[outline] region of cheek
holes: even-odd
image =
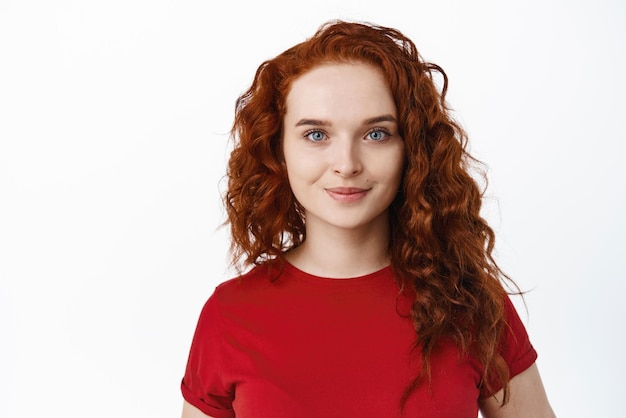
[[[396,175],[398,179],[398,183],[400,183],[402,178],[404,175],[404,173],[406,165],[406,157],[404,149],[404,143],[402,143],[400,148],[398,151],[396,158],[395,166],[396,170]]]
[[[285,170],[290,177],[297,168],[298,162],[297,164],[298,158],[297,154],[288,144],[284,144],[282,150],[282,164]]]
[[[376,172],[379,176],[379,178],[385,178],[388,183],[400,183],[404,170],[404,154],[401,149],[391,153],[390,153],[385,157],[378,155],[376,158]]]
[[[303,181],[311,182],[322,175],[326,165],[320,155],[314,152],[307,150],[293,149],[285,148],[284,156],[285,156],[284,162],[288,177],[294,181],[298,180]]]
[[[323,174],[317,166],[305,160],[301,161],[295,161],[287,165],[287,176],[291,185],[307,185],[315,183]]]
[[[312,169],[311,169],[309,161],[305,158],[289,153],[285,157],[285,168],[290,184],[294,185],[301,184],[307,181],[311,175]]]

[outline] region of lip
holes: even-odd
[[[366,189],[351,187],[335,187],[331,188],[326,188],[325,190],[330,197],[336,201],[343,203],[349,203],[357,201],[365,197],[370,189]]]

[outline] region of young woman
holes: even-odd
[[[261,65],[249,90],[237,102],[233,134],[236,143],[228,165],[228,189],[225,199],[232,236],[233,260],[252,270],[217,287],[201,312],[181,388],[185,401],[182,417],[343,417],[477,417],[479,409],[485,417],[553,417],[535,364],[536,354],[500,280],[505,277],[491,257],[495,233],[480,216],[481,191],[469,173],[473,159],[465,152],[466,135],[451,117],[444,103],[447,78],[439,66],[422,61],[413,43],[396,30],[367,24],[335,22],[324,25],[313,37]],[[444,78],[441,94],[432,79],[437,72]]]

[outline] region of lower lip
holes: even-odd
[[[348,203],[355,202],[362,199],[367,194],[367,190],[359,192],[349,193],[341,193],[335,192],[328,190],[326,190],[329,196],[336,201],[343,203]]]

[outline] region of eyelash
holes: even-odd
[[[371,139],[374,142],[384,142],[390,138],[391,137],[391,133],[387,130],[383,128],[375,128],[371,130],[366,134],[366,137],[368,137],[373,133],[382,133],[385,135],[382,139],[376,140]]]
[[[329,136],[324,132],[320,130],[309,130],[304,133],[303,137],[307,140],[314,143],[318,143],[321,142]],[[320,140],[314,140],[310,138],[311,135],[316,133],[320,133],[324,135],[324,138]]]
[[[303,137],[307,140],[314,143],[318,143],[323,141],[328,138],[328,135],[324,132],[320,130],[311,130],[304,132]],[[383,138],[378,140],[370,139],[373,142],[384,142],[391,137],[391,133],[387,130],[383,128],[374,128],[367,132],[365,136],[367,138],[373,133],[381,133],[385,135]],[[311,134],[321,133],[325,137],[319,140],[315,140],[311,139]]]

